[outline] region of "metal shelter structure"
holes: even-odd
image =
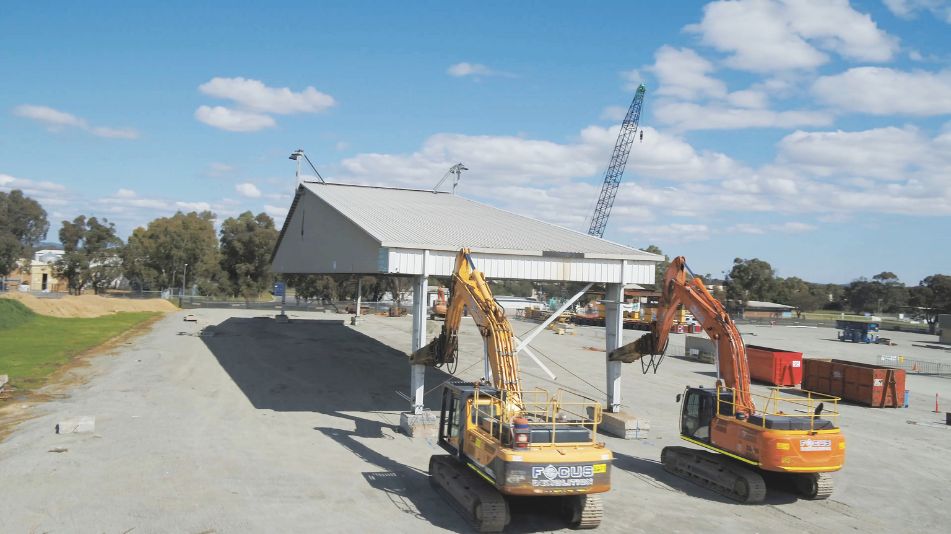
[[[607,288],[606,355],[622,344],[623,316],[620,312],[625,284],[653,284],[656,263],[662,257],[499,209],[447,193],[419,190],[323,183],[300,183],[272,255],[272,271],[287,274],[401,275],[414,278],[412,352],[426,344],[426,298],[429,276],[450,276],[456,254],[462,247],[470,247],[476,267],[491,279],[605,283]],[[606,362],[607,410],[616,413],[621,405],[621,362]],[[425,366],[410,365],[410,413],[422,414]]]

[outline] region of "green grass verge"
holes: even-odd
[[[0,298],[0,374],[9,374],[11,384],[22,390],[34,389],[45,384],[50,375],[78,354],[101,344],[160,314],[155,312],[120,313],[94,318],[59,318],[35,314],[20,302]]]

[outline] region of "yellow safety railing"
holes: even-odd
[[[518,392],[517,398],[521,398],[522,406],[512,405],[496,393],[480,393],[477,387],[475,396],[476,402],[475,410],[479,427],[504,443],[503,434],[511,431],[512,420],[517,417],[525,418],[531,428],[542,428],[550,430],[550,440],[541,442],[533,438],[531,446],[555,445],[557,430],[567,428],[583,428],[589,431],[587,442],[595,442],[598,426],[602,420],[602,408],[599,402],[575,393],[559,389],[553,394],[540,388]]]
[[[756,412],[748,415],[759,416],[757,423],[765,428],[766,424],[766,416],[779,416],[797,418],[808,418],[810,431],[817,430],[816,420],[821,419],[832,422],[836,428],[840,413],[838,407],[839,397],[805,390],[801,390],[802,395],[782,395],[779,388],[770,388],[770,395],[751,393],[754,402],[758,407]],[[738,405],[729,399],[738,397],[735,388],[717,386],[717,404],[716,409],[717,415],[721,415],[721,405],[732,406],[731,412],[736,413]],[[723,396],[721,392],[733,392],[732,396]]]

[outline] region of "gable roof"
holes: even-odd
[[[525,255],[548,255],[569,254],[577,257],[661,261],[663,257],[569,229],[506,211],[452,194],[432,191],[343,184],[301,183],[286,219],[275,250],[279,248],[302,195],[312,194],[319,198],[384,247],[432,250],[457,250],[467,246],[475,252],[509,253]]]

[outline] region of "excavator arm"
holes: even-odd
[[[753,413],[755,409],[750,392],[750,379],[745,346],[735,325],[722,305],[706,288],[699,277],[693,276],[686,264],[684,256],[679,256],[671,262],[665,274],[661,294],[659,313],[651,325],[651,331],[635,341],[617,349],[610,354],[610,359],[614,361],[633,362],[645,356],[662,354],[666,349],[671,329],[679,306],[683,306],[692,313],[703,329],[716,345],[718,372],[726,387],[733,388],[736,393],[735,402],[737,410]]]
[[[482,272],[476,270],[468,248],[464,248],[457,255],[450,285],[450,294],[445,320],[440,335],[427,345],[413,353],[410,358],[412,363],[436,365],[455,362],[458,350],[458,332],[465,308],[477,325],[484,340],[486,353],[492,374],[491,384],[500,391],[506,391],[511,402],[519,404],[518,397],[521,391],[518,365],[512,328],[502,309],[496,302]]]

